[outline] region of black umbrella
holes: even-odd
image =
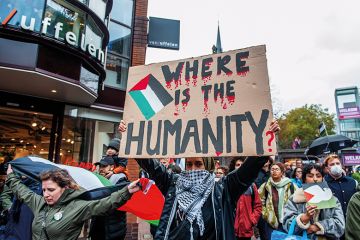
[[[326,136],[318,138],[313,141],[310,146],[305,152],[306,155],[319,155],[323,154],[327,152],[335,152],[342,149],[346,148],[351,147],[357,143],[359,141],[351,139],[343,135],[328,135],[330,136]]]

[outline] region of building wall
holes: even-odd
[[[146,0],[138,0],[136,2],[135,19],[133,41],[132,64],[132,66],[142,65],[145,64],[146,51],[147,41],[147,32],[148,20],[147,15],[148,1]]]
[[[360,140],[360,98],[359,91],[357,87],[346,87],[348,88],[335,89],[335,99],[337,112],[338,130],[339,133],[353,139]],[[356,146],[360,146],[359,144]]]
[[[135,10],[134,29],[133,36],[132,59],[132,66],[142,65],[145,64],[146,53],[147,39],[147,32],[148,20],[147,16],[148,2],[147,0],[137,0],[136,3]],[[149,224],[143,222],[139,224],[139,220],[141,222],[137,217],[131,214],[128,214],[128,225],[128,231],[127,235],[126,240],[144,239],[146,236],[150,237],[149,228]],[[139,167],[135,160],[129,158],[128,164],[128,168],[130,175],[130,180],[136,180],[139,176]]]

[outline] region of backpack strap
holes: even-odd
[[[294,194],[295,189],[294,185],[295,184],[291,182],[290,189],[291,194]]]

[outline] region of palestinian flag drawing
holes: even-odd
[[[130,95],[137,105],[146,120],[148,120],[161,110],[167,105],[173,101],[172,97],[160,83],[151,73],[137,83],[134,87],[129,90]]]
[[[335,199],[331,190],[328,186],[326,182],[319,182],[321,183],[303,184],[303,187],[304,193],[307,203],[310,205],[316,205],[318,209],[332,208],[336,206],[336,199]]]
[[[94,200],[103,198],[108,196],[113,192],[127,186],[128,182],[124,181],[124,184],[114,185],[107,179],[100,175],[79,167],[56,164],[48,160],[37,157],[29,156],[27,157],[19,158],[10,162],[11,165],[15,173],[26,176],[36,181],[40,181],[39,176],[41,172],[54,169],[63,169],[67,170],[76,183],[86,190],[80,197],[81,199],[88,200]],[[141,179],[142,191],[135,193],[129,201],[118,209],[118,210],[130,212],[139,217],[155,225],[159,223],[160,218],[164,204],[164,197],[153,181],[145,178]]]

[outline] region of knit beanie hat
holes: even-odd
[[[115,138],[111,140],[108,145],[107,148],[112,148],[116,150],[118,153],[120,145],[120,140],[119,138]]]

